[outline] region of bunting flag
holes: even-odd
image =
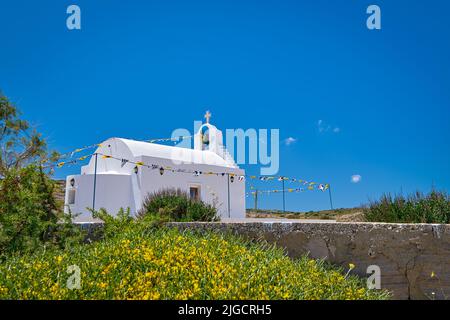
[[[237,181],[244,181],[246,178],[250,180],[269,181],[275,180],[301,184],[309,190],[313,190],[316,185],[318,190],[324,191],[328,189],[328,184],[314,182],[302,179],[292,178],[284,176],[267,176],[247,175],[245,176],[239,176]],[[164,170],[175,172],[189,173],[195,176],[203,175],[219,175],[223,176],[228,174],[231,178],[235,175],[233,173],[221,172],[211,172],[189,171],[182,169],[175,170],[170,167],[163,167]],[[93,148],[103,146],[99,143],[86,146],[81,148],[77,148],[70,152],[60,155],[59,160],[72,158],[77,153]],[[155,164],[147,165],[142,162],[133,162],[127,159],[118,159],[111,156],[102,154],[102,159],[116,159],[122,162],[122,167],[128,163],[133,163],[137,166],[146,166],[152,169],[160,169],[160,166]],[[52,167],[60,168],[68,164],[74,164],[80,161],[82,161],[95,154],[91,154],[69,161],[62,161],[54,164],[50,164],[44,167]],[[188,136],[183,136],[167,138],[149,139],[144,141],[152,143],[158,142],[177,141],[193,138],[193,134]]]
[[[316,182],[312,182],[307,180],[294,178],[290,178],[285,176],[261,176],[251,175],[247,177],[251,180],[269,181],[273,180],[277,180],[281,182],[283,181],[287,181],[292,183],[297,182],[307,187],[318,185],[322,185],[322,188],[326,188],[325,187],[326,184],[320,184]],[[322,189],[318,188],[321,190],[323,190]]]
[[[319,190],[324,191],[329,188],[329,184],[319,183],[302,179],[292,178],[284,176],[275,176],[237,175],[233,173],[223,172],[202,172],[197,170],[193,171],[185,169],[174,169],[169,166],[164,167],[154,164],[148,165],[141,161],[136,162],[126,159],[117,158],[110,155],[106,155],[98,153],[103,159],[113,159],[120,160],[122,167],[129,163],[134,164],[137,166],[142,166],[147,167],[153,170],[159,169],[161,174],[164,174],[164,171],[186,173],[196,176],[204,175],[229,176],[231,181],[233,181],[235,176],[239,176],[237,180],[241,182],[246,180],[246,178],[250,180],[269,181],[276,180],[302,184],[305,188],[291,188],[285,189],[285,192],[301,192],[305,190],[313,190],[317,188]],[[95,155],[95,153],[93,154],[86,155],[70,161],[63,161],[45,166],[45,168],[60,168],[69,164],[75,164],[86,159],[91,156]],[[59,159],[71,158],[74,154],[93,148],[102,146],[102,144],[95,144],[76,149],[60,156]],[[145,141],[148,142],[153,143],[157,142],[178,141],[191,138],[194,136],[180,136],[178,137],[151,139]],[[258,191],[259,194],[261,192],[266,193],[272,193],[283,192],[283,190],[268,190],[264,191]]]
[[[315,189],[314,185],[310,185],[305,188],[289,188],[282,190],[284,189],[264,190],[257,190],[254,186],[250,186],[250,189],[255,191],[248,192],[247,195],[266,194],[277,193],[295,193],[309,191],[316,190],[320,190],[323,192],[329,189],[329,184],[321,184],[316,188]]]
[[[76,164],[87,159],[89,157],[93,155],[94,154],[89,154],[91,155],[87,155],[68,161],[64,161],[53,164],[50,164],[42,167],[45,169],[50,168],[60,168],[64,166],[69,165]]]
[[[94,145],[89,145],[84,147],[75,149],[75,150],[62,154],[59,156],[59,160],[64,159],[71,158],[77,153],[90,149],[94,148],[99,147],[102,145],[100,144],[92,144]]]
[[[155,164],[147,164],[141,161],[136,162],[131,160],[118,158],[110,155],[105,155],[98,153],[96,154],[100,156],[104,159],[112,159],[117,160],[122,162],[120,163],[128,163],[133,164],[137,166],[141,166],[146,167],[153,170],[159,169],[162,176],[166,171],[174,173],[184,173],[191,174],[195,176],[206,175],[211,175],[222,176],[229,175],[233,179],[236,175],[239,181],[245,181],[245,175],[237,175],[233,173],[223,172],[210,172],[194,171],[186,169],[175,169],[170,166],[162,166]]]
[[[314,186],[309,186],[306,188],[289,188],[284,190],[280,189],[270,190],[257,190],[253,187],[251,187],[251,189],[256,191],[254,191],[249,192],[245,194],[248,196],[250,195],[254,196],[257,194],[264,194],[283,193],[298,193],[308,191],[315,190]],[[323,187],[317,189],[318,190],[324,191],[328,189],[329,185],[327,184],[325,185],[320,185]]]
[[[183,136],[167,138],[153,139],[145,140],[145,141],[150,143],[161,142],[166,142],[171,141],[175,142],[186,139],[189,139],[193,137],[192,135],[188,136]]]
[[[65,154],[60,154],[57,161],[60,161],[59,163],[49,164],[44,167],[59,167],[63,166],[68,163],[73,163],[70,161],[62,161],[61,160],[73,158],[74,155],[81,152],[89,149],[101,147],[103,145],[100,143],[96,143],[98,144],[94,144],[75,149],[69,152],[63,153]],[[174,141],[174,142],[186,139],[189,139],[193,137],[192,135],[190,136],[183,136],[167,138],[152,139],[146,140],[145,141],[150,143],[161,142]],[[42,163],[38,163],[41,165],[45,164],[47,162],[40,162]],[[60,164],[60,166],[57,165]]]
[[[108,155],[97,153],[103,159],[112,159],[120,161],[122,167],[129,163],[139,167],[142,166],[154,170],[159,169],[162,176],[165,171],[176,173],[184,173],[191,174],[196,177],[204,175],[212,176],[210,175],[223,176],[228,175],[233,182],[235,176],[239,182],[243,182],[247,178],[251,180],[270,181],[276,179],[280,181],[301,182],[304,186],[304,188],[289,188],[284,190],[284,192],[302,192],[306,190],[313,190],[317,189],[323,191],[327,190],[329,188],[329,184],[319,184],[315,182],[310,182],[306,180],[284,177],[286,176],[270,176],[238,175],[234,173],[224,172],[214,172],[210,171],[206,172],[195,170],[194,171],[180,168],[176,169],[170,166],[162,166],[155,164],[147,164],[142,161],[132,161],[128,159],[118,158],[111,155]],[[65,161],[46,166],[47,167],[55,167],[60,168],[69,164],[74,164],[84,160],[91,156],[95,155],[97,154],[89,154],[70,161]],[[267,190],[263,191],[258,191],[258,193],[274,193],[283,192],[283,190]],[[254,186],[250,186],[250,189],[254,190]]]

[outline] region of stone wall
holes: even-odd
[[[356,265],[354,272],[361,276],[367,276],[366,272],[368,265],[378,265],[381,270],[381,287],[392,291],[394,299],[450,299],[450,225],[416,224],[358,223],[344,223],[276,222],[235,222],[201,223],[193,222],[191,223],[173,223],[169,225],[182,229],[211,230],[218,232],[227,232],[239,235],[249,239],[264,239],[286,249],[287,254],[292,257],[298,257],[307,253],[314,258],[324,259],[348,269],[349,262]]]

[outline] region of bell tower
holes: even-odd
[[[194,137],[194,149],[199,150],[206,151],[206,150],[214,152],[222,156],[223,148],[223,137],[222,132],[215,127],[215,126],[210,124],[211,113],[208,110],[205,115],[206,123],[202,124],[197,132]]]

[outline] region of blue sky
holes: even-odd
[[[317,0],[313,1],[65,1],[2,1],[0,5],[0,88],[22,111],[25,117],[47,137],[52,148],[64,152],[114,136],[140,139],[169,136],[174,128],[192,128],[193,120],[201,120],[206,109],[213,112],[212,122],[220,128],[279,128],[282,140],[292,137],[297,141],[280,147],[280,174],[331,183],[334,207],[352,207],[378,197],[384,192],[428,191],[433,183],[437,189],[450,190],[450,89],[450,23],[448,19],[450,3],[444,0],[412,1]],[[287,210],[329,209],[328,193],[309,192],[298,194],[287,194]],[[371,4],[380,5],[382,17],[382,30],[372,32],[366,28],[366,8]],[[71,4],[79,5],[82,12],[82,30],[70,31],[66,28],[66,8]],[[260,207],[281,209],[281,195],[261,197]],[[78,172],[79,166],[57,170],[56,177]],[[259,166],[244,166],[249,174],[259,173]],[[351,175],[361,175],[360,183],[351,183]],[[265,189],[278,188],[277,183],[260,186]]]

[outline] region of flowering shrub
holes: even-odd
[[[64,250],[41,251],[31,255],[24,256],[14,255],[0,263],[0,299],[383,299],[388,297],[386,292],[366,289],[362,280],[352,276],[345,276],[341,270],[332,269],[319,262],[305,257],[298,260],[292,260],[284,255],[283,250],[256,243],[250,243],[231,236],[224,236],[213,233],[200,234],[191,232],[182,233],[176,229],[150,228],[131,220],[130,225],[117,236],[105,238],[101,241]],[[73,265],[80,269],[80,289],[69,289],[68,284],[73,276]]]
[[[139,218],[150,218],[156,221],[215,221],[219,219],[215,205],[209,204],[199,200],[191,200],[188,194],[184,191],[180,189],[168,188],[170,189],[163,189],[153,193],[148,194],[144,200],[142,208],[138,214]]]

